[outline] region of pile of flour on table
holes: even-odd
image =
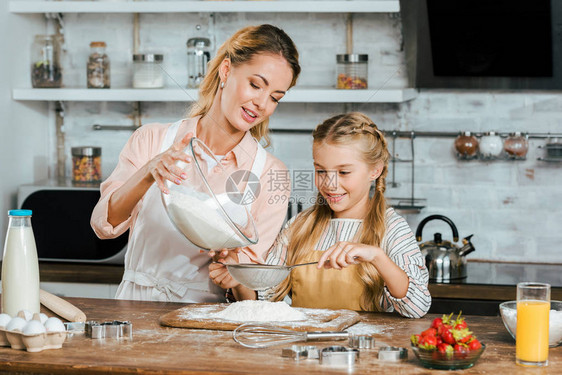
[[[199,246],[209,249],[232,248],[240,246],[240,238],[225,220],[219,211],[218,207],[212,198],[204,194],[192,191],[188,194],[172,190],[169,195],[168,210],[176,226],[190,241]],[[209,205],[204,201],[211,202],[214,207]]]
[[[230,304],[226,309],[208,316],[214,318],[240,322],[250,322],[248,321],[259,322],[288,321],[302,321],[307,319],[306,314],[296,309],[291,307],[283,301],[275,302],[252,300],[246,300]]]

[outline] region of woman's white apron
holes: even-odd
[[[191,243],[174,227],[167,214],[163,205],[160,191],[157,185],[153,184],[144,196],[143,203],[138,215],[125,257],[125,272],[115,298],[120,299],[167,301],[174,302],[225,302],[225,291],[211,282],[209,277],[208,266],[212,260],[207,253],[200,253],[200,248]],[[258,148],[251,172],[259,178],[265,165],[266,152],[258,142]],[[169,126],[160,152],[167,150],[173,143],[182,120]],[[215,166],[209,164],[209,169]],[[248,210],[252,209],[250,203]]]

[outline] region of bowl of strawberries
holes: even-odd
[[[480,342],[469,328],[464,318],[462,318],[460,312],[455,320],[453,317],[453,313],[439,318],[435,318],[429,328],[419,334],[415,334],[411,336],[411,340],[412,350],[423,366],[427,368],[452,370],[457,369],[464,369],[472,367],[485,350],[485,345]]]

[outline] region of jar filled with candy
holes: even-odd
[[[336,79],[337,77],[336,88],[339,89],[368,89],[368,54],[338,54],[337,56]]]
[[[80,147],[72,147],[71,151],[72,155],[72,180],[76,183],[98,183],[102,180],[101,171],[101,147],[84,146]]]

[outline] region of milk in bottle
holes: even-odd
[[[31,210],[11,210],[8,212],[9,222],[4,248],[2,264],[2,295],[1,293],[2,312],[15,317],[20,310],[27,310],[33,313],[40,313],[39,282],[39,271],[36,245],[31,224]]]

